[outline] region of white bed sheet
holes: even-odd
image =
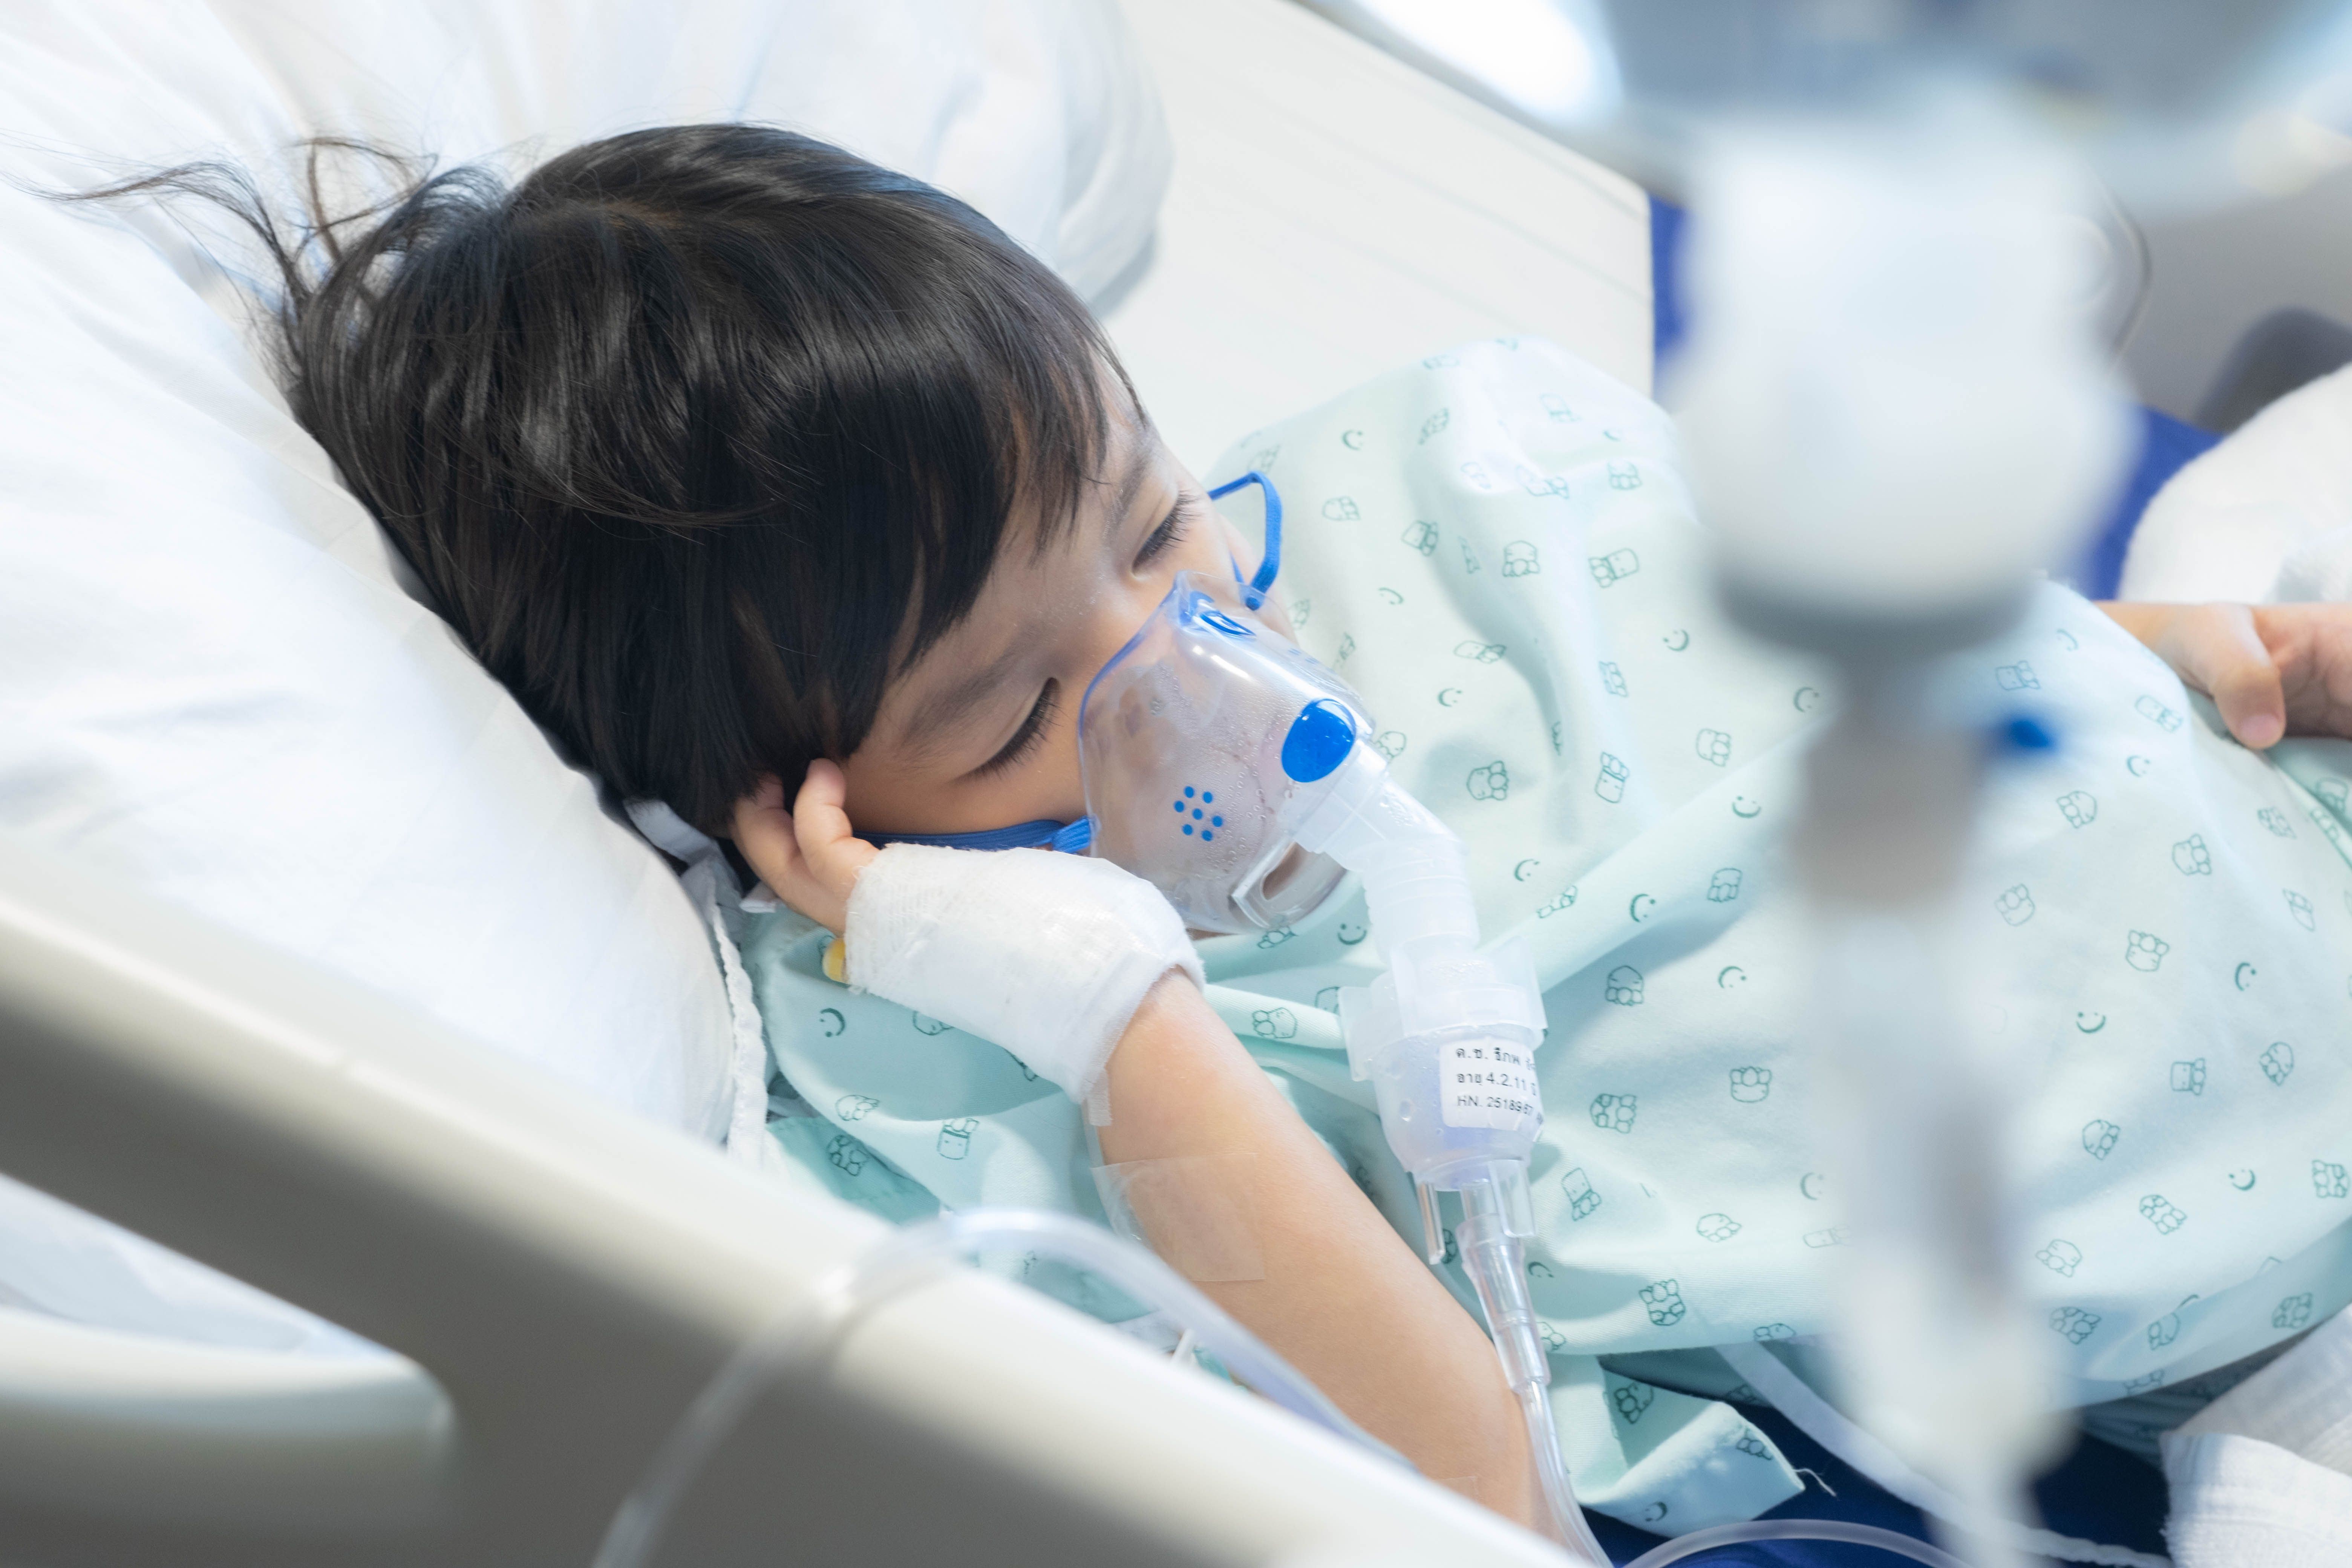
[[[1289,0],[1123,0],[1130,26],[1157,80],[1178,153],[1152,249],[1097,303],[1156,424],[1195,472],[1256,426],[1320,403],[1398,363],[1481,336],[1528,333],[1550,338],[1643,392],[1651,386],[1653,327],[1647,199],[1637,185],[1388,57]]]

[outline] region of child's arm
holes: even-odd
[[[1538,1517],[1538,1493],[1525,1430],[1489,1342],[1291,1110],[1187,977],[1172,971],[1150,991],[1121,1037],[1108,1067],[1112,1122],[1100,1132],[1107,1163],[1208,1157],[1222,1182],[1244,1184],[1264,1278],[1200,1287],[1317,1384],[1354,1420],[1406,1456],[1427,1477],[1468,1487],[1487,1507],[1525,1524]],[[785,902],[839,932],[852,884],[877,850],[855,837],[845,814],[840,770],[818,762],[789,814],[775,782],[737,808],[737,847]]]
[[[1186,977],[1171,973],[1147,998],[1109,1063],[1113,1122],[1100,1131],[1105,1160],[1113,1163],[1205,1155],[1244,1156],[1221,1166],[1248,1184],[1264,1279],[1200,1287],[1304,1373],[1365,1428],[1405,1455],[1427,1477],[1468,1487],[1485,1505],[1524,1524],[1535,1519],[1538,1502],[1524,1426],[1490,1342],[1315,1137]]]
[[[2213,698],[2232,734],[2249,748],[2267,748],[2287,734],[2352,736],[2352,605],[2303,604],[2257,605],[2119,603],[2102,603],[2100,608],[2171,665],[2188,683]]]

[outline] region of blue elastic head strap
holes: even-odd
[[[1085,853],[1093,840],[1093,821],[1084,817],[1066,825],[1046,818],[981,832],[938,835],[860,834],[861,838],[877,847],[905,844],[986,851],[1034,847],[1072,853]],[[1234,575],[1251,609],[1258,608],[1279,573],[1282,536],[1282,505],[1277,489],[1263,473],[1254,469],[1207,492],[1213,501],[1253,483],[1262,490],[1265,506],[1265,546],[1260,565],[1254,576],[1244,582],[1235,562]]]
[[[1236,582],[1243,582],[1245,601],[1253,610],[1258,607],[1276,577],[1280,563],[1282,534],[1282,506],[1278,491],[1262,472],[1253,469],[1226,483],[1209,489],[1209,500],[1217,500],[1246,485],[1256,484],[1263,493],[1265,508],[1265,546],[1259,568],[1253,577],[1244,583],[1236,562],[1234,572]]]
[[[1084,852],[1090,845],[1093,835],[1092,818],[1084,817],[1066,825],[1045,819],[972,833],[940,835],[904,835],[865,833],[858,836],[877,847],[903,844],[978,850],[998,850],[1023,847],[1040,847],[1075,853]]]

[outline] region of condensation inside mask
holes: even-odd
[[[1081,705],[1078,745],[1095,853],[1155,883],[1194,930],[1235,932],[1287,926],[1324,903],[1345,875],[1335,860],[1298,849],[1284,822],[1284,809],[1301,788],[1328,775],[1370,727],[1360,701],[1345,683],[1251,613],[1238,585],[1182,573],[1150,619],[1091,681]]]

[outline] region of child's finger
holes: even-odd
[[[793,804],[793,816],[803,853],[811,853],[854,835],[845,812],[845,779],[839,766],[825,758],[812,762]]]
[[[809,863],[822,871],[840,862],[844,845],[856,843],[854,829],[845,814],[845,780],[839,767],[829,760],[819,759],[812,763],[795,801],[793,817],[801,852]]]
[[[2291,734],[2352,736],[2352,604],[2299,603],[2255,607],[2255,627],[2271,651],[2285,689],[2287,727]]]
[[[2257,629],[2249,605],[2208,605],[2177,618],[2167,640],[2176,645],[2166,652],[2183,674],[2214,699],[2232,734],[2249,747],[2261,750],[2275,743],[2285,733],[2285,702],[2281,673]]]
[[[793,816],[782,808],[783,792],[781,780],[766,775],[753,794],[738,802],[733,816],[735,845],[752,868],[780,893],[796,874],[805,874]]]
[[[857,837],[845,810],[846,781],[839,766],[827,759],[813,761],[795,802],[792,817],[801,854],[818,879],[845,900],[857,874],[878,851]]]
[[[733,821],[737,847],[768,888],[788,906],[839,934],[845,923],[845,889],[854,879],[822,875],[802,850],[793,815],[782,809],[783,790],[780,782],[769,777],[754,794],[738,802]]]

